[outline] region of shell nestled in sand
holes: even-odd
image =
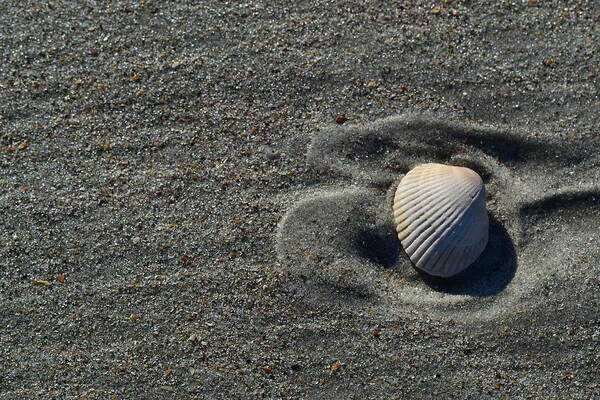
[[[489,221],[485,203],[485,189],[481,177],[475,172],[468,168],[433,163],[420,165],[408,172],[396,189],[393,207],[398,236],[407,254],[416,267],[431,275],[442,277],[449,277],[457,274],[465,269],[477,259],[487,245]]]

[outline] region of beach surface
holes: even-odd
[[[600,3],[596,1],[300,1],[294,2],[152,1],[7,1],[0,2],[0,399],[496,399],[596,399],[600,392]],[[490,222],[488,247],[471,267],[453,279],[432,279],[414,269],[397,238],[392,213],[393,194],[401,178],[415,165],[432,162],[473,168],[484,180]]]

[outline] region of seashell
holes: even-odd
[[[469,168],[432,163],[417,166],[405,175],[396,189],[393,207],[398,236],[404,249],[415,266],[431,275],[442,277],[449,277],[457,274],[465,269],[477,259],[487,245],[489,223],[485,203],[485,189],[482,180],[478,174]]]

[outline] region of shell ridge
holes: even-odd
[[[422,203],[424,198],[429,195],[430,199],[429,200],[430,204],[433,200],[446,196],[454,202],[462,200],[460,196],[448,196],[447,191],[435,190],[447,184],[447,182],[441,182],[440,184],[432,188],[424,189],[422,193],[419,197],[411,198],[407,199],[405,203],[401,202],[395,205],[394,210],[400,209],[404,212],[408,212],[410,208],[414,208],[417,203]],[[414,217],[411,221],[415,219]]]
[[[428,195],[432,193],[436,193],[443,192],[439,189],[442,188],[447,187],[447,182],[442,181],[437,183],[433,186],[426,188],[422,189],[414,196],[410,193],[398,203],[400,207],[404,207],[411,206]]]
[[[443,210],[450,212],[441,214],[445,217],[440,224],[435,225],[436,231],[435,238],[439,238],[444,236],[448,231],[448,227],[451,227],[453,223],[464,215],[465,210],[461,210],[457,207],[457,203],[460,203],[461,199],[459,198],[455,198],[457,199]],[[436,245],[435,241],[432,245]],[[439,214],[435,216],[440,216]]]
[[[465,211],[461,217],[463,218],[467,218],[470,220],[476,220],[478,215],[478,210],[474,207],[474,203],[471,203]],[[449,232],[447,239],[452,242],[456,246],[460,246],[461,240],[456,241],[451,238],[457,235],[460,239],[460,234],[464,233],[464,229],[456,232]],[[465,222],[464,227],[466,228],[469,224]],[[484,228],[482,225],[482,232]],[[479,215],[482,216],[484,215]],[[468,222],[470,221],[465,221]]]
[[[452,262],[451,258],[458,248],[454,247],[447,252],[442,254],[442,257],[438,258],[431,268],[431,272],[441,276],[446,276],[449,270],[453,269],[455,267],[454,262]]]
[[[430,249],[435,250],[439,253],[443,253],[449,244],[445,239],[448,231],[452,226],[460,217],[460,213],[454,213],[445,221],[443,226],[439,229],[435,231],[434,235],[431,235],[431,239],[427,241],[427,240],[420,243],[418,248],[413,252],[416,258],[418,250],[424,246],[426,246]],[[418,263],[425,263],[426,258],[422,258],[428,254],[433,254],[425,251],[425,253],[419,253]],[[443,247],[438,246],[441,241],[443,243]]]
[[[426,244],[431,243],[431,240],[435,240],[439,234],[443,234],[445,232],[445,228],[448,224],[452,224],[456,219],[460,217],[459,213],[455,213],[456,209],[456,205],[461,199],[455,199],[455,201],[446,205],[445,208],[438,210],[436,214],[430,216],[428,219],[436,218],[441,219],[439,218],[443,217],[442,222],[438,224],[430,224],[427,229],[433,228],[435,231],[435,235],[433,235],[429,241],[423,241],[419,247]],[[418,237],[413,239],[411,245],[418,239]],[[420,231],[415,229],[415,233]],[[421,236],[423,232],[418,234]],[[419,250],[416,248],[415,252]],[[421,221],[415,221],[416,223]]]
[[[446,254],[445,253],[445,257],[441,257],[432,267],[432,271],[437,271],[435,272],[447,274],[450,265],[456,264],[460,258],[459,256],[464,256],[465,253],[471,253],[474,246],[453,246],[451,251]],[[464,262],[470,264],[472,263],[469,256]],[[447,268],[442,268],[445,266]],[[459,253],[456,252],[459,251]]]
[[[453,201],[447,203],[441,208],[437,210],[430,212],[427,208],[428,203],[426,203],[421,206],[416,210],[414,215],[409,215],[408,209],[403,212],[408,215],[403,219],[403,223],[405,220],[407,225],[416,225],[418,224],[436,217],[440,217],[443,215],[445,215],[448,210],[456,206],[456,203],[460,201],[460,199],[453,199]],[[414,207],[412,210],[414,211]]]
[[[429,187],[420,188],[411,193],[411,191],[405,192],[405,196],[400,200],[399,205],[401,206],[405,206],[412,202],[414,202],[439,188],[447,185],[447,182],[442,181],[438,181],[433,185]]]
[[[474,250],[482,246],[478,243],[481,241],[470,244],[465,245],[461,245],[461,241],[453,241],[449,236],[445,244],[444,250],[451,245],[452,247],[452,251],[439,258],[431,267],[432,271],[436,271],[441,272],[439,269],[441,266],[448,265],[451,260],[451,255],[458,249],[462,249],[461,254],[468,253],[474,254]],[[466,258],[465,262],[469,266],[479,255],[478,253],[475,257],[471,256]],[[468,224],[464,224],[461,228],[461,232],[467,225]],[[458,235],[460,232],[456,232],[455,235]],[[445,250],[442,254],[446,253]],[[484,241],[487,242],[487,239]]]
[[[485,187],[481,178],[476,172],[468,168],[433,163],[419,165],[405,175],[400,182],[394,195],[393,214],[399,239],[412,262],[419,268],[431,274],[446,277],[456,274],[476,260],[484,249],[489,239],[489,222],[485,204]]]

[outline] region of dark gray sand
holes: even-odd
[[[0,6],[0,399],[248,399],[252,398],[363,399],[597,399],[600,392],[600,246],[600,4],[596,1],[300,1],[296,2],[38,1],[1,1]],[[421,161],[469,166],[485,179],[490,220],[490,243],[476,264],[453,280],[435,280],[416,272],[395,237],[390,200],[401,176]]]

